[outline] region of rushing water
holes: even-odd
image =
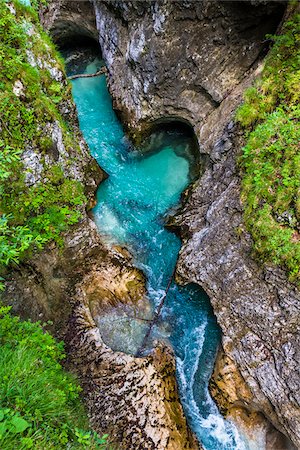
[[[178,204],[182,192],[191,181],[193,156],[191,151],[192,138],[177,130],[162,132],[152,136],[151,143],[152,152],[148,152],[132,149],[112,108],[112,101],[107,89],[105,75],[94,78],[81,78],[73,81],[73,94],[77,107],[81,129],[93,155],[110,177],[100,185],[97,194],[97,204],[93,212],[99,231],[109,242],[127,247],[133,255],[135,264],[147,275],[147,289],[154,309],[160,302],[174,269],[180,247],[180,239],[164,228],[164,215]],[[182,403],[190,425],[206,449],[219,450],[246,449],[233,425],[223,419],[209,394],[208,385],[220,339],[220,333],[207,296],[200,288],[194,285],[182,287],[172,282],[159,322],[155,327],[150,340],[156,338],[167,339],[172,345],[176,354],[177,375]],[[146,328],[145,322],[130,320],[117,313],[99,318],[98,323],[105,340],[112,348],[134,354],[141,344]],[[102,61],[88,59],[83,68],[86,73],[95,73]],[[76,59],[69,56],[68,61]]]

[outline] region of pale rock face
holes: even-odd
[[[64,147],[62,131],[60,127],[58,122],[54,122],[53,126],[52,127],[52,139],[55,144],[56,144],[58,152],[59,152],[60,156],[65,156],[66,154],[65,145]]]
[[[152,17],[154,22],[153,27],[155,33],[158,34],[163,32],[164,30],[163,25],[166,20],[166,17],[167,9],[163,10],[157,3],[154,3],[153,9],[153,13]]]
[[[63,73],[57,65],[56,61],[53,59],[49,57],[49,59],[47,60],[41,58],[37,55],[34,55],[34,54],[31,50],[27,49],[26,51],[28,62],[32,67],[35,67],[40,69],[44,69],[48,70],[53,80],[58,81],[56,82],[61,82],[65,79]],[[32,30],[30,35],[30,33],[29,32],[29,36],[35,33],[34,28],[29,28]]]
[[[23,96],[24,94],[24,87],[21,81],[19,80],[17,80],[14,84],[13,89],[13,93],[18,97]]]
[[[34,36],[35,34],[35,30],[33,25],[32,27],[29,23],[26,30],[27,35],[30,37]]]
[[[27,58],[28,62],[32,67],[36,67],[36,61],[33,53],[28,49],[26,49]]]
[[[212,395],[225,417],[237,425],[241,434],[243,434],[249,448],[249,450],[263,449],[270,450],[292,450],[293,447],[285,436],[276,430],[258,410],[252,393],[233,361],[220,349],[217,359],[214,372],[210,382],[210,390]]]
[[[7,6],[12,14],[15,15],[16,13],[16,11],[14,5],[12,3],[8,3]]]
[[[41,180],[44,167],[41,161],[42,156],[31,149],[28,149],[23,152],[21,159],[23,163],[25,171],[25,183],[27,186],[31,186],[35,184]]]
[[[240,191],[241,178],[236,163],[242,144],[238,129],[231,122],[235,109],[241,101],[243,91],[260,72],[265,33],[274,33],[285,10],[278,2],[248,4],[244,2],[129,2],[95,1],[96,18],[102,52],[108,68],[109,87],[116,106],[133,135],[148,128],[150,122],[166,117],[175,117],[188,121],[194,128],[202,155],[206,155],[207,163],[202,176],[195,184],[184,206],[173,222],[180,228],[183,242],[177,268],[177,278],[184,283],[195,282],[202,286],[209,295],[216,315],[223,332],[224,353],[233,360],[251,393],[251,403],[300,448],[299,365],[299,290],[289,282],[283,272],[273,267],[260,267],[251,256],[252,240],[243,225]],[[56,256],[44,253],[35,265],[36,272],[43,277],[44,283],[36,286],[30,271],[21,283],[20,274],[15,274],[20,286],[27,286],[19,296],[23,301],[25,295],[30,305],[35,291],[36,305],[48,313],[58,311],[63,301],[74,295],[79,304],[74,326],[83,333],[74,335],[73,349],[78,338],[82,344],[74,358],[82,377],[86,377],[92,367],[97,375],[105,365],[101,348],[98,362],[95,353],[91,351],[91,363],[86,360],[86,371],[81,362],[88,356],[91,347],[84,342],[99,342],[97,330],[86,306],[82,305],[79,292],[84,297],[81,282],[85,274],[101,261],[105,264],[110,258],[98,242],[95,234],[88,232],[81,226],[82,240],[78,238],[79,246],[74,249],[67,248],[64,261],[57,263]],[[99,385],[92,394],[94,404],[102,408],[106,403],[107,386],[119,381],[117,372],[114,378],[115,357],[108,351],[110,363],[106,381],[99,377]],[[76,28],[80,27],[79,2],[66,2],[62,13],[53,14],[54,20],[61,17],[76,21]],[[115,416],[127,420],[123,429],[127,430],[131,416],[122,410]],[[118,409],[114,398],[110,400],[112,414]],[[140,370],[139,362],[131,360],[129,366]],[[247,407],[244,396],[237,390],[237,397]],[[131,442],[127,448],[141,448]],[[122,356],[120,362],[121,374],[124,368]],[[61,27],[54,28],[57,37]],[[185,445],[193,445],[188,437]],[[184,436],[189,436],[184,425]],[[57,289],[54,301],[54,283]],[[191,448],[182,446],[172,448]]]
[[[46,65],[45,68],[49,70],[50,73],[52,78],[57,81],[62,81],[64,78],[62,71],[54,65],[53,66],[49,65]]]
[[[109,32],[109,38],[110,40],[109,45],[106,45],[106,57],[108,64],[112,64],[114,60],[114,58],[118,44],[119,37],[117,29],[114,25],[115,24],[111,23],[107,24],[105,20],[102,19],[101,15],[96,15],[97,23],[97,27],[100,36],[104,36],[105,34]],[[105,42],[103,42],[103,45],[105,45]]]
[[[194,282],[202,286],[209,295],[224,336],[223,343],[226,352],[234,361],[251,390],[257,410],[261,412],[300,448],[300,412],[299,333],[295,325],[299,323],[300,293],[281,270],[273,267],[260,267],[251,256],[252,240],[243,227],[242,208],[240,200],[240,175],[235,163],[243,144],[238,130],[232,122],[232,117],[245,89],[261,71],[262,47],[265,34],[276,30],[285,8],[279,3],[253,4],[221,2],[151,2],[151,8],[147,1],[129,5],[121,1],[115,3],[95,1],[97,17],[101,18],[100,43],[108,68],[110,90],[116,106],[133,135],[148,128],[150,122],[167,116],[186,120],[193,126],[198,139],[201,153],[207,156],[207,165],[201,178],[195,185],[184,207],[173,221],[181,230],[183,243],[177,268],[177,278],[185,283]],[[125,57],[127,48],[133,41],[137,43],[137,34],[145,36],[146,51],[135,51],[133,63]],[[110,52],[110,37],[106,35],[111,23],[120,38],[112,56]],[[155,18],[163,6],[164,21]],[[158,27],[153,34],[153,21]]]
[[[138,28],[136,32],[134,34],[128,46],[128,49],[126,53],[126,58],[129,62],[131,60],[135,62],[138,61],[139,56],[141,55],[144,49],[145,45],[145,36],[142,30]]]

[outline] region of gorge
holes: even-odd
[[[81,128],[93,155],[109,175],[108,179],[102,183],[97,193],[98,202],[93,212],[101,237],[115,244],[125,246],[134,257],[133,263],[147,275],[147,291],[153,308],[157,308],[164,294],[175,265],[180,243],[176,237],[165,230],[161,219],[171,206],[176,206],[181,191],[186,188],[189,181],[189,172],[193,172],[191,165],[196,163],[193,153],[193,138],[186,132],[180,131],[182,125],[174,122],[168,131],[155,131],[141,149],[133,150],[126,142],[120,126],[113,112],[105,83],[105,78],[79,79],[73,82],[73,93],[77,106]],[[208,387],[219,339],[219,333],[205,293],[195,286],[181,287],[172,283],[157,325],[149,337],[146,348],[153,349],[153,339],[169,339],[175,350],[178,380],[185,412],[193,430],[206,448],[245,448],[232,425],[223,423],[209,395]],[[149,325],[142,320],[149,319],[149,313],[143,317],[143,309],[135,311],[136,319],[121,308],[95,318],[104,340],[113,350],[136,354]],[[94,73],[98,70],[96,59],[85,68],[87,72]]]
[[[240,199],[241,172],[237,162],[245,141],[241,128],[233,119],[245,89],[261,74],[269,43],[265,41],[265,34],[280,32],[282,23],[294,14],[298,5],[289,7],[283,2],[245,4],[241,2],[93,2],[72,2],[60,0],[41,7],[42,23],[62,49],[70,70],[96,72],[102,63],[94,54],[98,40],[107,72],[108,94],[105,76],[72,80],[73,94],[84,139],[103,170],[98,169],[88,155],[84,142],[84,159],[69,163],[70,173],[89,185],[88,214],[64,234],[64,249],[52,244],[16,269],[12,270],[3,297],[21,316],[53,321],[52,331],[65,339],[69,358],[69,367],[79,375],[94,430],[109,433],[119,449],[136,448],[178,449],[185,448],[286,450],[300,447],[298,346],[299,290],[283,269],[271,264],[261,264],[252,254],[252,238],[243,221],[243,207]],[[136,357],[154,310],[163,296],[176,264],[176,271],[161,314],[142,357]],[[212,400],[208,386],[221,337],[221,346],[210,385],[210,391],[227,420],[223,419]],[[61,162],[64,151],[56,136],[57,159]],[[102,179],[95,204],[92,193]],[[80,52],[72,50],[72,44],[81,47]],[[75,112],[70,121],[77,127]],[[175,375],[175,360],[179,392],[178,396]],[[125,136],[114,109],[125,128]]]

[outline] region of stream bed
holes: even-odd
[[[106,85],[106,79],[103,75],[95,78],[79,78],[72,81],[74,99],[77,106],[80,127],[94,157],[109,176],[100,186],[97,192],[97,203],[93,213],[99,232],[107,242],[126,247],[133,256],[133,263],[145,273],[147,280],[147,291],[154,312],[164,294],[175,267],[181,244],[180,239],[164,227],[165,217],[180,201],[180,196],[193,179],[194,154],[192,150],[193,138],[174,125],[174,129],[169,128],[152,134],[147,148],[135,149],[126,138],[121,125],[112,107],[112,101]],[[210,305],[209,299],[203,290],[196,285],[180,286],[172,281],[160,318],[148,340],[147,349],[151,349],[155,340],[160,339],[171,343],[176,357],[177,377],[181,401],[190,426],[206,450],[243,450],[249,448],[232,423],[221,416],[209,393],[208,386],[220,340],[220,331]],[[96,318],[104,341],[114,350],[123,351],[134,355],[140,347],[147,330],[147,322],[138,318],[129,318],[124,314],[117,312]],[[70,51],[64,53],[69,73],[95,73],[103,63],[99,58],[89,56],[83,61]]]

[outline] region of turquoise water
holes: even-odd
[[[147,277],[147,290],[153,309],[159,304],[174,269],[181,243],[177,236],[164,228],[165,215],[178,204],[182,192],[191,181],[191,138],[178,130],[155,133],[151,139],[152,152],[146,153],[132,148],[125,136],[121,125],[112,108],[112,101],[107,89],[105,76],[93,78],[81,78],[73,81],[73,94],[77,107],[81,129],[93,155],[109,176],[100,186],[97,192],[97,204],[93,211],[99,232],[108,243],[126,246],[133,256],[135,265],[142,269]],[[182,287],[172,282],[161,316],[148,342],[148,348],[152,346],[152,340],[159,338],[170,342],[176,354],[177,376],[181,398],[190,426],[206,449],[221,450],[246,449],[233,425],[223,419],[209,394],[208,385],[220,339],[220,333],[207,296],[202,289],[194,285]],[[147,327],[145,322],[121,317],[118,313],[98,319],[98,324],[105,340],[112,348],[134,354],[140,346]],[[86,72],[94,73],[99,65],[99,59],[86,66]]]

